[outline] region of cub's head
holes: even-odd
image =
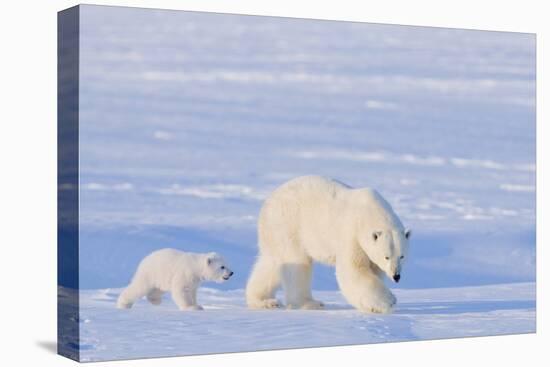
[[[367,233],[361,241],[361,246],[372,262],[376,265],[391,279],[397,283],[401,277],[401,270],[404,262],[407,258],[408,252],[409,239],[411,235],[411,229],[376,229]]]
[[[233,271],[228,267],[224,259],[219,254],[215,253],[210,253],[206,255],[206,267],[205,276],[206,280],[214,281],[220,283],[229,279],[233,275]]]

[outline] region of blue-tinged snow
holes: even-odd
[[[535,284],[531,282],[471,287],[416,289],[399,289],[395,291],[400,302],[392,315],[362,314],[350,307],[337,291],[315,291],[314,297],[325,301],[325,310],[318,311],[288,310],[248,310],[244,304],[244,290],[219,290],[205,287],[199,291],[198,301],[206,307],[204,311],[180,312],[170,298],[165,295],[161,306],[153,306],[143,299],[130,310],[121,310],[114,308],[120,289],[88,290],[80,292],[80,318],[68,320],[62,327],[70,328],[80,323],[80,343],[76,345],[63,343],[59,346],[67,353],[80,352],[81,361],[91,361],[246,351],[391,342],[535,332]],[[61,289],[59,302],[67,302],[71,297],[71,291]]]
[[[326,175],[355,187],[374,186],[392,205],[405,225],[413,229],[410,257],[398,288],[448,288],[503,283],[535,281],[535,35],[527,34],[215,14],[106,7],[81,6],[80,101],[80,287],[88,290],[125,287],[140,259],[155,249],[169,247],[198,252],[218,251],[228,259],[236,274],[231,281],[217,287],[221,298],[241,295],[256,254],[256,221],[263,199],[284,181],[305,174]],[[314,290],[337,291],[333,269],[321,266],[315,268]],[[534,311],[530,313],[521,330],[534,330]],[[447,335],[441,332],[414,335],[422,339]],[[115,309],[110,317],[132,318]],[[422,312],[411,317],[422,317],[431,310],[421,305]]]

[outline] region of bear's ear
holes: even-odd
[[[372,236],[375,241],[382,235],[382,232],[380,231],[376,231],[372,233]]]
[[[404,234],[407,240],[408,239],[409,239],[412,233],[412,230],[408,228],[406,228],[404,232]]]
[[[211,265],[212,262],[216,259],[218,255],[216,253],[212,252],[207,254],[207,265]]]

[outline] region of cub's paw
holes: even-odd
[[[134,305],[130,302],[122,301],[123,300],[118,300],[117,303],[116,307],[119,309],[129,309]]]
[[[263,300],[263,303],[262,308],[270,309],[277,308],[281,308],[282,306],[278,300],[273,298],[274,299],[269,299]]]
[[[252,301],[248,303],[249,308],[256,309],[269,309],[282,308],[281,304],[277,299],[273,298],[268,298],[270,299],[258,300]]]
[[[204,310],[202,306],[198,305],[194,305],[190,306],[187,306],[181,309],[183,311],[199,311]]]
[[[311,300],[307,300],[302,306],[301,309],[310,310],[317,310],[322,309],[324,308],[324,304],[320,301],[319,301],[312,299]]]

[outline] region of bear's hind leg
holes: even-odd
[[[246,288],[246,299],[248,307],[254,309],[277,308],[281,305],[275,297],[276,291],[280,284],[281,269],[279,264],[274,260],[264,255],[265,256],[260,255],[249,278]]]
[[[322,302],[313,299],[311,292],[312,264],[311,261],[303,263],[294,263],[284,264],[282,267],[282,276],[283,288],[285,291],[286,303],[288,308],[297,309],[320,309],[324,306]]]

